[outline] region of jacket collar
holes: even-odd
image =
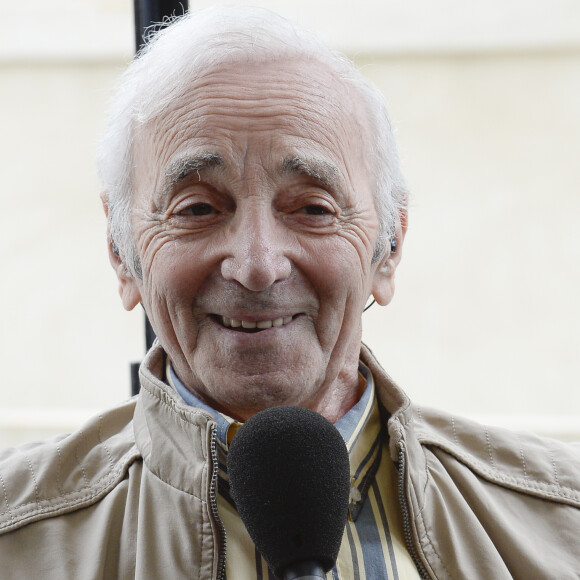
[[[398,461],[403,448],[418,487],[423,488],[428,478],[426,448],[437,449],[465,465],[486,480],[524,493],[573,505],[580,506],[580,452],[577,446],[537,436],[530,433],[516,433],[496,427],[489,427],[433,409],[415,407],[384,370],[367,347],[363,345],[360,358],[373,373],[378,396],[388,415],[389,448],[392,460]],[[135,434],[137,446],[149,468],[164,481],[192,494],[202,482],[214,421],[207,412],[187,406],[173,389],[164,383],[165,354],[160,346],[156,345],[149,352],[140,370],[142,390],[135,413]]]
[[[204,411],[187,406],[175,391],[164,382],[165,353],[157,342],[148,353],[140,368],[141,389],[134,416],[134,428],[136,444],[149,470],[167,484],[197,496],[209,487],[207,464],[211,440],[211,432],[215,424],[210,415]]]
[[[437,449],[465,465],[487,481],[531,495],[580,507],[580,446],[538,436],[532,433],[516,433],[506,429],[485,426],[469,420],[436,410],[414,406],[406,395],[392,380],[378,362],[368,347],[362,345],[361,358],[373,373],[379,398],[390,416],[388,423],[390,453],[393,461],[398,461],[401,449],[405,450],[407,462],[414,474],[416,489],[424,489],[428,479],[427,449]]]

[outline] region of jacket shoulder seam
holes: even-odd
[[[135,446],[122,457],[118,466],[92,484],[59,496],[45,498],[11,507],[8,505],[2,516],[7,516],[9,520],[3,522],[0,516],[0,533],[5,533],[34,522],[70,512],[93,505],[114,488],[123,477],[131,464],[141,456],[139,452]]]
[[[501,469],[496,466],[491,469],[476,458],[455,448],[446,441],[435,436],[431,436],[427,439],[421,441],[421,446],[435,446],[464,464],[487,480],[520,492],[538,496],[550,500],[559,501],[580,508],[580,491],[563,485],[558,480],[555,484],[533,479],[524,470],[524,477],[518,477],[502,473]]]

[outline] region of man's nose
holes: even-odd
[[[282,225],[278,224],[271,210],[265,208],[259,209],[253,208],[243,213],[240,211],[234,218],[228,241],[229,252],[221,264],[222,276],[227,280],[235,280],[250,291],[261,291],[266,289],[276,282],[288,278],[291,272],[291,263],[286,254],[285,238]]]

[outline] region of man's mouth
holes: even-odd
[[[213,317],[218,323],[227,328],[243,332],[253,333],[272,328],[275,328],[283,326],[289,323],[293,320],[293,316],[288,316],[267,320],[253,321],[231,318],[224,316],[214,315]]]

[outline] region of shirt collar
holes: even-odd
[[[169,384],[174,387],[187,405],[204,410],[210,414],[217,423],[217,437],[221,444],[228,445],[228,432],[230,425],[235,424],[241,425],[241,424],[225,414],[217,411],[202,401],[195,395],[184,385],[176,374],[168,359],[167,366],[167,372],[166,374]],[[234,435],[230,434],[230,441]]]

